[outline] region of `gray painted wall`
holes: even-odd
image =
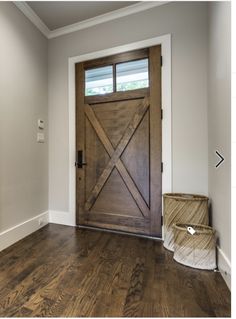
[[[68,143],[69,138],[68,131],[68,58],[75,56],[166,34],[172,33],[172,103],[173,155],[173,191],[208,194],[208,143],[207,118],[207,2],[202,2],[171,3],[149,10],[109,22],[53,39],[49,40],[49,177],[49,206],[50,210],[68,211],[69,202],[68,185],[69,180]]]
[[[48,143],[42,144],[36,144],[37,122],[37,118],[42,118],[47,122],[47,45],[47,41],[25,16],[17,9],[13,3],[7,2],[0,2],[0,37],[1,41],[0,58],[0,232],[48,210]]]
[[[230,57],[231,53],[230,38],[231,18],[229,2],[214,2],[209,5],[209,80],[208,84],[209,94],[208,117],[209,147],[209,195],[211,199],[212,207],[212,214],[213,224],[217,231],[220,240],[219,245],[228,259],[231,259],[231,191],[231,99],[231,72]],[[225,162],[217,169],[215,169],[217,158],[215,154],[215,150],[219,150],[225,158]]]

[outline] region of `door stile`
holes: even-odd
[[[85,125],[84,102],[84,93],[83,95],[85,85],[84,78],[84,70],[83,63],[78,63],[80,64],[76,64],[76,117],[77,128],[76,139],[76,151],[81,150],[85,155]],[[79,224],[79,222],[83,222],[84,216],[84,208],[82,204],[85,202],[85,169],[76,169],[76,203],[77,211],[80,210],[80,218],[78,212],[76,215],[76,224]]]
[[[162,183],[161,162],[162,139],[161,120],[161,46],[149,47],[150,63],[150,107],[150,133],[152,138],[150,140],[150,174],[151,178],[150,183],[150,219],[151,217],[150,229],[151,235],[161,237],[161,227],[162,201],[162,191],[161,187]]]

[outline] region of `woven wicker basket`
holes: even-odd
[[[208,225],[209,221],[208,212],[208,197],[200,195],[187,194],[177,193],[168,193],[163,195],[164,199],[164,247],[174,252],[174,243],[173,224],[178,223],[192,223],[199,224]]]
[[[176,224],[173,226],[174,230],[174,237],[175,241],[174,248],[174,260],[180,263],[194,268],[212,270],[216,268],[216,246],[215,231],[211,227],[203,225],[189,224]],[[195,231],[193,235],[188,232],[187,227],[191,226]]]

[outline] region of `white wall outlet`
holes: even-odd
[[[40,143],[44,143],[45,140],[44,133],[37,133],[37,142]]]
[[[41,217],[38,221],[39,226],[45,225],[46,223],[44,219],[42,218]]]

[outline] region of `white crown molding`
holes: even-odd
[[[49,38],[50,31],[46,25],[44,23],[38,16],[30,7],[26,2],[22,1],[14,1],[14,3],[17,7],[40,31],[48,38]]]
[[[89,19],[63,27],[50,31],[48,27],[44,23],[30,7],[26,2],[22,1],[14,1],[14,3],[35,26],[49,39],[57,37],[87,28],[106,22],[123,17],[143,11],[171,2],[169,1],[156,1],[148,2],[150,1],[145,1],[129,6],[116,10],[100,15],[93,18]]]
[[[168,2],[169,1],[155,1],[153,2],[143,2],[139,3],[116,10],[97,16],[93,18],[89,19],[76,23],[51,31],[49,35],[49,39],[53,38],[67,34],[84,29],[100,24],[106,22],[123,17],[136,13],[150,9],[154,7],[162,5]]]

